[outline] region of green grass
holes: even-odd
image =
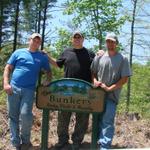
[[[143,117],[141,118],[149,119],[150,113],[150,103],[147,102],[143,100],[141,103],[138,99],[131,99],[128,109],[130,111],[127,113],[137,113],[141,116]],[[119,113],[123,113],[127,112],[127,100],[125,99],[121,99],[118,105],[118,107],[117,112]]]
[[[6,105],[7,100],[7,96],[5,92],[4,91],[0,91],[0,105]]]

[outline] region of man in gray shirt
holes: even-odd
[[[115,34],[113,33],[108,33],[106,37],[106,42],[107,50],[104,54],[103,56],[95,56],[95,57],[91,65],[91,69],[93,77],[93,82],[95,87],[100,87],[106,91],[105,104],[105,109],[100,120],[100,135],[98,143],[100,144],[100,148],[101,150],[108,149],[112,146],[111,145],[114,133],[114,122],[116,110],[122,86],[128,81],[128,77],[131,76],[131,73],[128,61],[128,59],[118,52],[117,49],[118,40]]]

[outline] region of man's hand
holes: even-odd
[[[102,83],[99,81],[95,80],[94,83],[94,87],[100,87]]]
[[[108,92],[113,91],[119,88],[123,88],[122,87],[126,82],[127,84],[128,78],[128,76],[124,76],[126,77],[122,77],[117,83],[115,83],[108,87],[108,86],[103,83],[101,84],[101,88],[102,88],[106,91]]]
[[[9,95],[11,95],[13,92],[12,88],[10,84],[7,84],[3,86],[4,91]]]
[[[5,92],[9,95],[11,95],[13,92],[12,88],[9,82],[9,77],[14,67],[12,66],[14,65],[8,64],[7,63],[4,69],[3,78],[3,88]]]
[[[110,86],[109,88],[106,84],[102,83],[101,83],[100,87],[106,91],[108,92],[111,91]]]
[[[98,50],[98,53],[97,51],[96,55],[101,56],[103,56],[105,52],[104,50]]]

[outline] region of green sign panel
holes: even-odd
[[[100,88],[93,88],[93,86],[89,83],[82,80],[75,79],[69,78],[62,78],[64,79],[57,80],[50,83],[49,86],[45,87],[38,87],[37,94],[37,99],[36,103],[38,108],[42,109],[47,108],[45,109],[58,110],[63,110],[79,112],[101,112],[103,111],[104,99],[105,92]]]

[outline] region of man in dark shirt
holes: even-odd
[[[93,52],[91,52],[84,47],[83,48],[84,36],[79,32],[75,32],[72,37],[72,48],[65,49],[63,53],[62,53],[56,61],[53,57],[49,57],[50,63],[57,67],[61,67],[60,68],[64,67],[64,77],[67,78],[75,78],[84,80],[88,82],[91,82],[91,75],[90,66],[92,61],[94,57],[95,56]],[[59,149],[63,148],[64,147],[68,144],[69,136],[68,129],[71,116],[72,112],[65,112],[61,111],[58,115],[58,125],[57,129],[58,137],[58,143],[56,144],[56,148]],[[84,137],[84,135],[88,127],[89,114],[87,113],[76,113],[76,122],[74,132],[72,136],[73,146],[74,149],[78,150],[82,141]]]

